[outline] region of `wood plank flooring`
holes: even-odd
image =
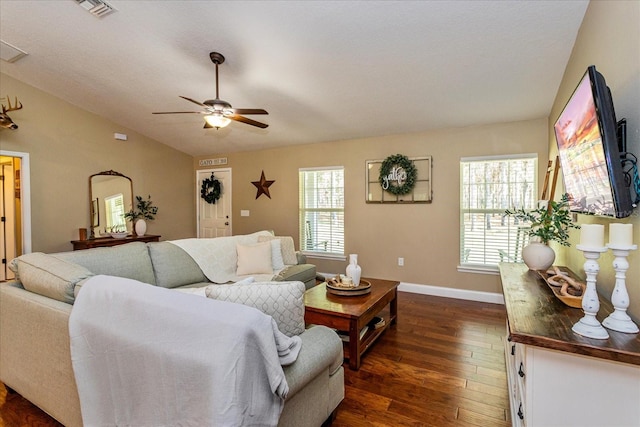
[[[467,427],[471,426],[494,427],[506,427],[511,426],[502,340],[505,334],[505,313],[504,306],[398,292],[398,324],[387,330],[365,355],[359,371],[351,371],[345,363],[345,399],[341,404],[332,427],[401,426]],[[7,394],[3,384],[0,388],[0,426],[61,426],[18,394]]]

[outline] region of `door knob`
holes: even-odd
[[[226,224],[224,225],[227,225],[228,227],[229,223],[228,221],[224,223]]]

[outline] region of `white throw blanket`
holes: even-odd
[[[220,283],[235,282],[241,280],[244,276],[239,276],[236,274],[237,266],[237,244],[245,245],[249,245],[258,243],[258,236],[263,235],[268,236],[273,235],[267,231],[261,231],[252,234],[212,238],[193,238],[167,241],[181,248],[191,256],[198,265],[208,280],[214,283]],[[278,271],[273,274],[252,274],[257,281],[271,281]]]
[[[75,302],[69,321],[72,362],[79,394],[84,425],[91,426],[265,426],[276,426],[289,388],[278,355],[277,341],[289,339],[278,331],[272,318],[251,307],[205,298],[199,298],[127,279],[108,276],[95,276],[85,283]],[[280,348],[286,346],[289,342],[280,342]]]

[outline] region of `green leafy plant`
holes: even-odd
[[[570,246],[568,241],[569,235],[568,231],[572,228],[579,229],[579,225],[573,223],[569,207],[569,199],[568,194],[564,193],[559,202],[553,201],[549,201],[548,207],[539,207],[538,209],[527,211],[523,209],[513,210],[506,210],[505,214],[526,222],[531,223],[531,228],[528,233],[530,237],[537,237],[542,243],[546,244],[550,241],[555,241],[564,246]]]
[[[136,208],[129,211],[124,214],[125,219],[133,222],[138,219],[153,220],[158,211],[158,208],[154,206],[149,195],[146,201],[140,196],[136,196]]]

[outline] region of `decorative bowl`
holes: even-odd
[[[125,238],[127,237],[129,233],[125,231],[126,232],[111,232],[110,234],[112,238],[120,239]]]

